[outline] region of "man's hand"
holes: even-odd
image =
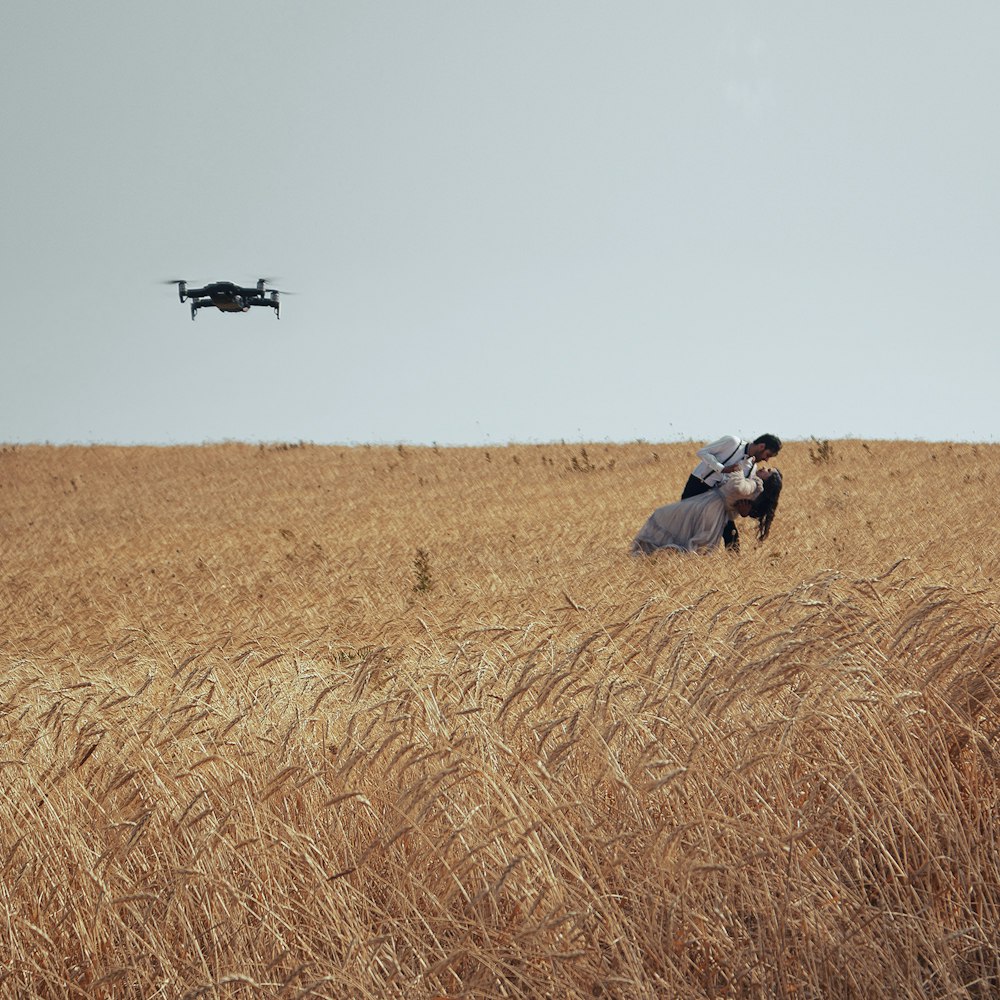
[[[721,469],[722,473],[730,473],[740,470],[740,464],[732,464]]]

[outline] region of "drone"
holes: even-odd
[[[179,298],[182,303],[190,299],[192,320],[196,319],[198,310],[211,305],[222,311],[233,313],[249,311],[252,306],[267,306],[274,310],[276,318],[280,318],[279,289],[265,289],[268,279],[260,277],[255,286],[246,287],[230,282],[214,282],[198,288],[190,288],[185,280],[172,280],[165,283],[177,285]]]

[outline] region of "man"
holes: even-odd
[[[750,443],[732,435],[726,436],[698,450],[699,462],[688,479],[681,496],[681,500],[701,494],[720,485],[726,473],[742,471],[745,476],[750,476],[756,463],[769,461],[781,451],[781,440],[773,434],[763,434]],[[733,553],[739,553],[739,537],[734,521],[728,521],[724,529],[723,538],[726,548]]]

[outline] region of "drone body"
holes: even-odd
[[[268,279],[262,278],[257,281],[256,286],[244,287],[231,282],[214,282],[198,288],[188,288],[186,281],[180,280],[169,282],[177,285],[179,297],[182,303],[190,298],[192,321],[196,318],[198,310],[207,306],[213,306],[223,312],[247,312],[253,306],[267,306],[274,310],[276,318],[280,318],[279,290],[264,288]]]

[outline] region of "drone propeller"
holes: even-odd
[[[272,287],[263,287],[264,285],[269,279],[260,279],[257,287],[259,294],[265,297],[275,295],[293,295],[297,294],[296,292]]]
[[[262,284],[266,286],[270,286],[273,283],[282,280],[281,278],[272,276],[272,277],[257,278],[258,287]],[[286,294],[291,295],[297,294],[295,292],[282,289],[276,289],[269,287],[266,287],[262,290],[266,293],[273,291],[277,291],[284,296]]]
[[[183,303],[186,297],[186,280],[182,279],[168,279],[163,282],[164,284],[171,285],[176,285],[178,289],[179,300]]]

